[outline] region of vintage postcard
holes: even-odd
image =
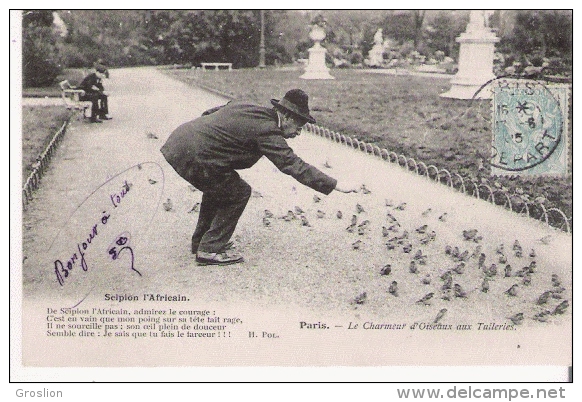
[[[107,22],[123,21],[143,31],[143,43],[100,56],[101,66],[86,56],[80,69],[70,56],[72,39],[62,45],[82,79],[93,75],[105,94],[92,96],[71,78],[59,77],[55,94],[40,96],[26,85],[14,108],[21,109],[25,137],[38,108],[69,110],[71,117],[52,133],[30,165],[23,148],[21,194],[21,254],[11,261],[11,299],[23,370],[45,368],[364,367],[562,367],[572,366],[573,223],[572,218],[571,77],[553,72],[536,76],[515,74],[503,85],[494,80],[494,51],[509,22],[519,27],[520,12],[415,13],[425,28],[424,45],[394,39],[395,32],[360,20],[362,52],[343,46],[339,11],[323,13],[327,26],[315,18],[305,28],[305,46],[290,59],[274,53],[274,37],[260,38],[266,68],[250,67],[238,48],[229,47],[229,59],[208,52],[188,64],[183,52],[203,52],[171,38],[172,30],[163,27],[161,17],[181,21],[219,21],[224,15],[105,10],[93,15]],[[459,39],[442,48],[430,48],[429,34],[448,21],[459,25]],[[56,11],[53,24],[70,36],[85,15]],[[314,13],[287,10],[289,22],[299,24]],[[273,28],[284,11],[260,16]],[[385,21],[404,21],[408,13],[387,13]],[[473,96],[490,79],[489,96]],[[21,29],[26,37],[33,23],[23,18]],[[242,22],[256,15],[231,10]],[[23,49],[22,66],[34,57]],[[158,33],[146,31],[155,21]],[[231,20],[232,29],[245,30]]]

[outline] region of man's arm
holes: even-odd
[[[280,171],[291,176],[301,183],[315,190],[327,195],[336,189],[337,180],[327,175],[315,167],[305,162],[294,153],[280,134],[275,133],[261,138],[258,143],[259,149]]]

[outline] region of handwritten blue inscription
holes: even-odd
[[[131,259],[131,263],[130,268],[141,276],[143,275],[134,267],[135,258],[133,250],[130,246],[129,241],[129,234],[125,233],[121,233],[116,239],[113,246],[108,247],[108,252],[113,261],[119,258],[122,251],[126,250],[130,253]]]
[[[82,270],[86,272],[89,268],[89,265],[85,257],[87,250],[99,233],[98,229],[99,225],[97,221],[91,228],[87,237],[76,245],[77,251],[72,253],[65,263],[60,259],[54,260],[54,271],[59,285],[64,286],[65,280],[70,277],[71,273],[78,264],[80,264]],[[116,209],[122,199],[126,196],[130,189],[130,185],[125,180],[119,193],[110,195],[110,199]],[[111,215],[105,211],[103,211],[100,221],[101,225],[106,225]],[[129,249],[132,255],[132,270],[133,268],[133,252],[130,247]]]

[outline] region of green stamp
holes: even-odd
[[[491,161],[491,175],[566,175],[568,167],[567,124],[569,87],[565,85],[545,85],[536,81],[516,80],[498,80],[493,87],[493,135]]]

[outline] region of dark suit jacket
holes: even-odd
[[[96,73],[91,73],[85,77],[81,83],[78,88],[82,89],[87,93],[103,92],[104,88],[102,84],[101,79],[97,77]],[[100,89],[97,91],[92,87],[94,86]]]
[[[308,164],[298,157],[288,145],[278,124],[277,114],[273,109],[239,102],[231,102],[223,107],[207,112],[201,117],[181,125],[173,132],[161,149],[163,155],[176,172],[189,181],[192,175],[200,171],[200,165],[205,172],[211,172],[210,176],[226,175],[234,169],[243,169],[251,167],[264,155],[282,172],[292,176],[301,183],[321,193],[328,194],[336,187],[337,180],[325,174],[315,167]]]

